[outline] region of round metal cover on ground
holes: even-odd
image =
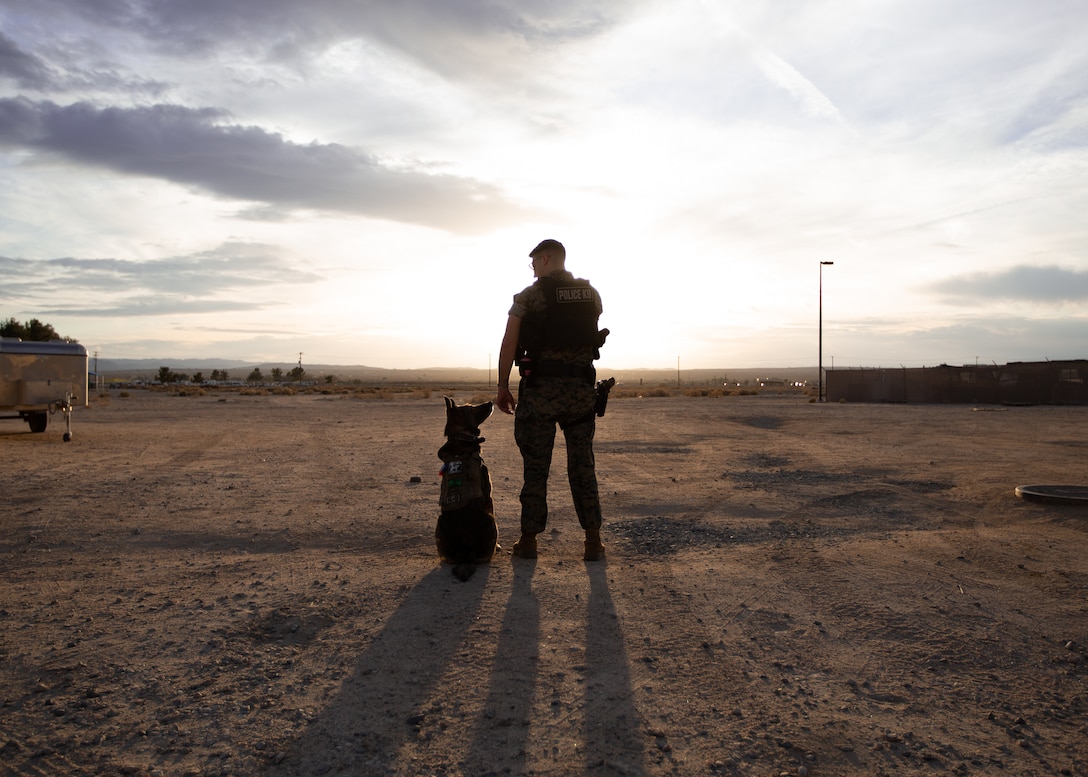
[[[1025,485],[1016,487],[1015,492],[1018,497],[1032,501],[1056,503],[1088,505],[1088,486],[1064,485]]]

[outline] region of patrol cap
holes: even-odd
[[[553,253],[565,258],[565,248],[559,241],[552,239],[545,239],[538,244],[529,254],[530,257],[534,257],[539,253],[545,253],[543,252]]]

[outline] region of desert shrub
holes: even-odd
[[[659,385],[650,387],[640,386],[622,386],[613,388],[609,395],[610,399],[619,398],[670,397],[680,389],[672,389],[666,386]]]
[[[129,391],[122,391],[119,393],[119,397],[123,398],[127,398],[131,396]]]
[[[353,397],[357,399],[372,400],[389,400],[393,398],[394,394],[392,391],[386,388],[372,387],[365,387],[367,388],[358,389],[353,392]]]
[[[702,387],[704,388],[690,388],[683,391],[683,396],[688,397],[706,397],[719,398],[733,395],[729,391],[718,388]]]

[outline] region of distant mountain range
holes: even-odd
[[[750,384],[760,379],[780,381],[815,382],[817,378],[817,367],[757,368],[728,369],[724,368],[679,370],[640,368],[619,369],[606,366],[598,366],[599,377],[615,376],[619,383],[654,385],[720,385],[726,382]],[[274,368],[279,368],[285,376],[298,364],[287,362],[252,362],[215,358],[110,359],[98,358],[97,371],[106,378],[145,380],[154,378],[162,367],[168,367],[172,372],[192,374],[200,371],[206,379],[213,370],[226,371],[232,379],[244,380],[256,367],[268,379]],[[340,381],[356,380],[366,382],[391,383],[455,383],[494,384],[496,371],[476,368],[429,368],[393,369],[359,365],[304,364],[303,369],[310,380],[322,380],[331,375]],[[91,356],[90,370],[96,370],[95,359]]]

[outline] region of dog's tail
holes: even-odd
[[[471,578],[476,571],[478,565],[474,563],[462,563],[460,564],[454,564],[452,571],[454,576],[462,582],[465,582]]]

